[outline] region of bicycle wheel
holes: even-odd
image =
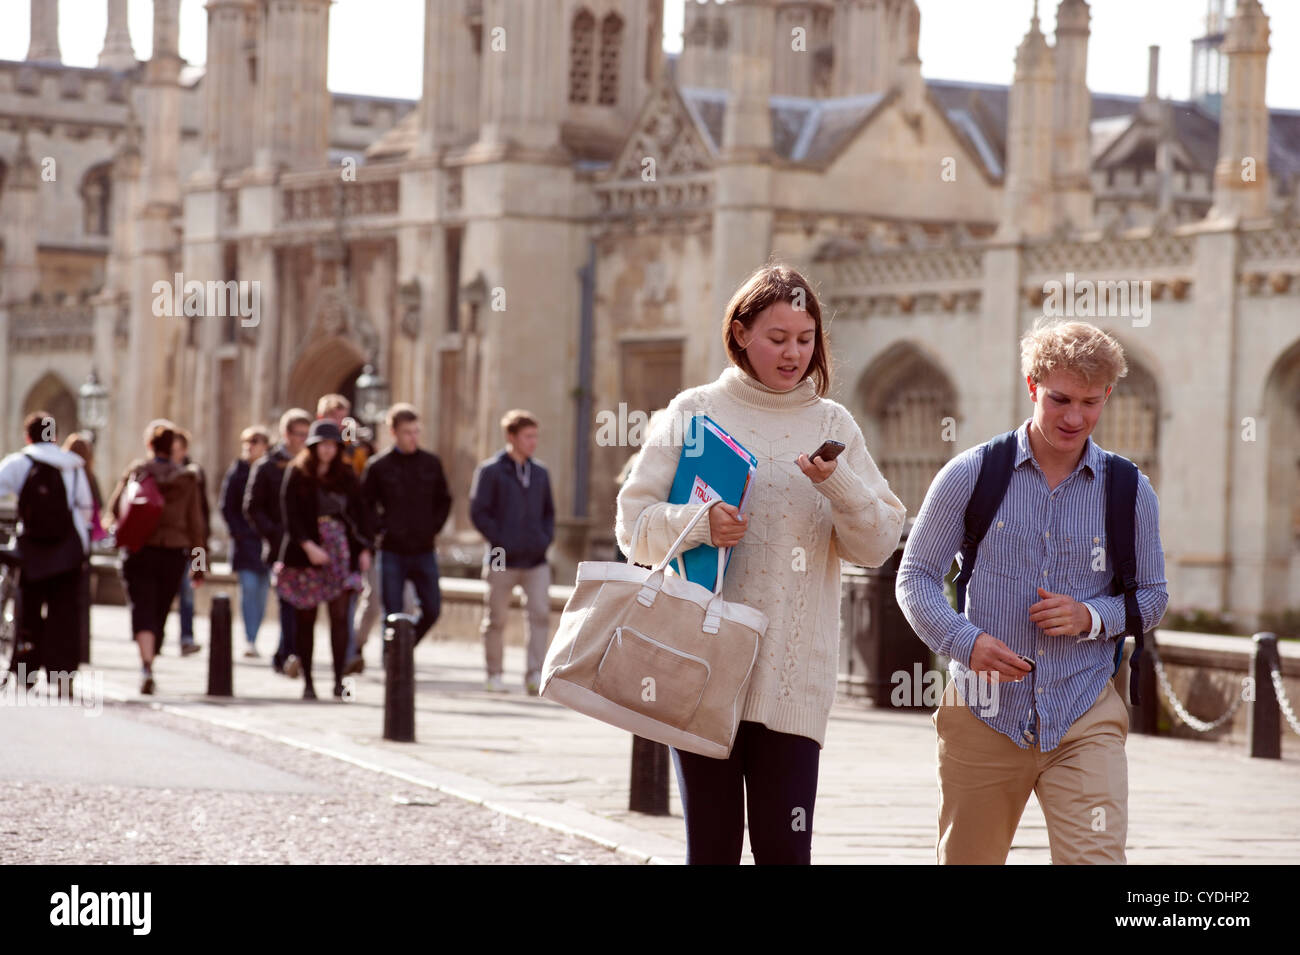
[[[18,591],[15,568],[0,564],[0,683],[11,670],[18,636],[20,616],[18,604]]]

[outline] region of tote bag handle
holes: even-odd
[[[697,522],[715,505],[724,502],[720,497],[706,503],[695,513],[669,549],[664,558],[655,565],[637,595],[637,601],[647,607],[651,607],[663,584],[664,570],[675,556]],[[704,632],[713,633],[718,632],[723,603],[721,595],[726,558],[729,548],[718,548],[718,565],[713,596],[708,605],[702,628]],[[639,527],[641,517],[645,515],[644,509],[634,528],[634,536]],[[634,547],[636,537],[632,539]]]

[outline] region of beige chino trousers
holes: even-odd
[[[1025,750],[981,720],[966,705],[951,682],[932,718],[938,738],[939,816],[938,860],[940,864],[1004,864],[1030,793],[1035,793],[1046,819],[1052,864],[1125,864],[1128,786],[1125,744],[1129,728],[1129,713],[1112,680],[1107,682],[1093,705],[1073,724],[1056,748],[1042,753],[1036,745]]]

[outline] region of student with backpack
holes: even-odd
[[[176,426],[166,420],[156,420],[147,427],[145,437],[151,458],[134,461],[124,471],[109,501],[108,512],[116,517],[116,541],[126,552],[122,567],[135,638],[139,646],[142,665],[140,694],[154,694],[153,662],[171,604],[177,595],[181,576],[196,549],[205,546],[206,527],[200,502],[198,473],[194,467],[183,467],[172,460]],[[191,570],[192,579],[198,584],[204,578],[201,570]]]
[[[950,460],[932,482],[906,546],[896,582],[897,600],[915,631],[934,652],[950,657],[951,680],[932,719],[938,738],[939,814],[938,859],[941,864],[1004,864],[1031,790],[1044,811],[1053,864],[1126,862],[1128,710],[1114,684],[1126,632],[1139,638],[1158,624],[1168,602],[1155,491],[1132,463],[1099,447],[1091,438],[1110,392],[1128,370],[1120,344],[1087,322],[1041,323],[1021,340],[1022,370],[1033,406],[1033,416],[1014,431],[971,449]],[[944,598],[943,579],[959,551],[961,568],[957,583],[959,612]]]
[[[22,611],[19,642],[32,645],[30,653],[15,655],[11,667],[25,666],[25,683],[31,687],[41,666],[45,668],[48,682],[60,695],[71,694],[71,676],[79,666],[78,588],[89,545],[93,501],[81,457],[58,447],[55,422],[48,412],[37,411],[24,418],[25,448],[0,460],[0,495],[17,494],[17,511],[21,526],[18,543],[21,562],[19,583]]]

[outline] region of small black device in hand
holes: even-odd
[[[845,449],[846,445],[841,442],[833,440],[825,440],[816,451],[809,455],[810,461],[818,457],[828,462],[832,461]]]
[[[1029,666],[1031,672],[1036,669],[1036,665],[1033,659],[1023,654],[1019,654],[1018,657]]]

